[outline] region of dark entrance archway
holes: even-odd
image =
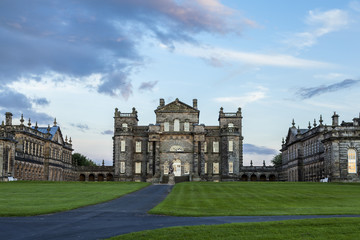
[[[95,179],[95,178],[94,174],[90,174],[89,177],[89,181],[94,181]]]
[[[260,174],[260,181],[266,181],[266,175],[262,174],[261,176]]]
[[[253,181],[257,181],[257,176],[254,174],[252,174],[250,180]]]
[[[107,174],[106,180],[109,181],[114,181],[113,176],[112,174]]]
[[[269,177],[269,181],[276,181],[276,176],[273,174],[272,173]]]
[[[79,181],[85,181],[85,175],[84,174],[80,174],[79,179]]]
[[[248,181],[248,176],[245,174],[244,173],[241,177],[241,181]]]
[[[98,181],[104,181],[104,175],[102,174],[98,174]]]

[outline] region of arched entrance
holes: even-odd
[[[104,181],[104,175],[102,174],[98,174],[98,181]]]
[[[80,174],[79,179],[79,181],[85,181],[85,175],[84,174]]]
[[[257,181],[257,176],[254,174],[252,174],[250,180],[253,181]]]
[[[245,174],[244,173],[241,177],[241,181],[248,181],[248,176]]]
[[[175,176],[181,176],[181,161],[179,160],[175,160],[177,161],[174,161],[173,165],[174,173]]]
[[[262,174],[261,176],[260,174],[260,181],[266,181],[266,175]]]
[[[89,181],[94,181],[95,179],[95,178],[94,174],[90,174],[89,177]]]
[[[113,176],[112,174],[107,174],[106,180],[109,181],[114,181]]]
[[[271,174],[269,177],[269,181],[276,181],[276,178],[274,174]]]

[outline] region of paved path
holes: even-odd
[[[257,222],[313,218],[343,217],[346,215],[306,216],[249,216],[217,217],[177,217],[150,215],[145,213],[162,201],[171,190],[171,185],[152,185],[139,191],[129,194],[117,199],[104,203],[59,213],[29,217],[6,217],[0,218],[0,239],[101,239],[130,232],[174,226],[196,225],[205,224],[219,224],[237,222]],[[351,215],[353,216],[360,217],[360,215]]]

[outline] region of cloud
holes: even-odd
[[[29,78],[36,76],[40,80],[41,76],[49,72],[53,72],[73,78],[81,78],[85,80],[87,76],[94,74],[102,74],[101,82],[98,87],[98,93],[127,98],[132,94],[131,73],[144,63],[143,55],[139,53],[140,45],[148,39],[152,39],[172,50],[175,42],[197,43],[195,36],[202,33],[219,34],[240,33],[245,26],[254,27],[256,23],[241,16],[239,12],[227,7],[216,0],[154,0],[92,1],[72,1],[64,4],[60,1],[48,1],[42,0],[34,2],[22,1],[2,0],[0,10],[0,15],[2,19],[0,23],[0,84],[7,84],[18,80],[22,77]]]
[[[255,102],[262,99],[266,97],[266,93],[267,89],[260,87],[258,91],[251,92],[244,95],[245,96],[237,97],[221,97],[213,99],[217,102],[222,103],[232,103],[236,105],[237,106],[242,106],[242,107],[248,104],[249,103]]]
[[[341,73],[328,73],[326,74],[317,74],[312,77],[320,79],[326,79],[330,80],[342,78],[346,77],[346,75]]]
[[[75,124],[76,123],[71,123],[70,125],[78,129],[83,132],[86,132],[84,131],[89,130],[89,128],[87,124],[83,124],[79,123]]]
[[[198,57],[202,59],[205,59],[208,64],[217,66],[222,66],[226,64],[226,62],[232,62],[255,66],[266,66],[298,68],[325,68],[333,65],[328,63],[323,62],[304,59],[295,57],[290,55],[280,54],[262,54],[249,52],[235,51],[233,50],[220,48],[202,47],[184,45],[180,47],[177,47],[176,51],[184,55]]]
[[[35,98],[31,100],[34,104],[41,106],[46,106],[50,104],[50,101],[45,98]]]
[[[111,130],[106,130],[100,133],[103,135],[112,135],[115,133]]]
[[[224,62],[219,59],[215,57],[211,57],[207,58],[203,58],[204,61],[211,66],[216,67],[222,67],[224,66]]]
[[[258,146],[251,144],[244,144],[243,147],[244,154],[254,154],[271,155],[269,154],[274,155],[280,153],[277,150],[269,148],[262,146]]]
[[[360,2],[358,1],[351,1],[349,4],[350,8],[354,10],[355,11],[360,12]]]
[[[317,43],[317,39],[327,34],[344,29],[349,23],[349,17],[347,12],[339,9],[334,9],[327,11],[323,12],[317,11],[309,11],[308,15],[305,21],[306,23],[311,29],[308,31],[296,33],[291,37],[285,41],[289,45],[294,46],[300,49],[307,47],[310,47]]]
[[[151,81],[147,82],[142,82],[139,88],[139,90],[144,91],[152,91],[154,87],[155,87],[158,82],[159,81]]]
[[[0,89],[0,110],[7,112],[12,112],[15,118],[19,118],[23,114],[25,118],[30,118],[37,122],[42,124],[46,124],[52,122],[53,118],[47,114],[38,112],[34,110],[32,105],[33,99],[30,99],[23,94],[15,91],[3,85]]]
[[[303,88],[299,89],[296,93],[299,97],[303,99],[307,99],[329,92],[333,92],[337,91],[354,86],[360,82],[360,80],[347,79],[340,82],[329,85],[323,85],[316,87],[307,88]]]

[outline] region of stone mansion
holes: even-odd
[[[176,182],[185,181],[318,181],[323,178],[327,178],[332,181],[360,181],[359,175],[360,127],[360,118],[354,118],[352,122],[345,122],[339,123],[339,116],[334,112],[331,125],[324,125],[321,116],[318,125],[315,119],[313,125],[309,124],[307,129],[296,128],[294,121],[281,147],[282,159],[282,165],[278,167],[268,166],[243,166],[243,149],[242,118],[241,107],[234,112],[225,112],[221,107],[218,116],[219,125],[213,126],[207,126],[199,123],[200,112],[197,106],[197,100],[193,99],[192,107],[178,99],[167,104],[161,98],[159,104],[155,110],[156,122],[145,126],[139,126],[137,112],[134,107],[130,113],[124,113],[115,108],[114,117],[113,156],[113,166],[98,166],[90,167],[76,166],[72,160],[72,141],[63,135],[55,120],[52,127],[38,127],[37,123],[33,127],[30,120],[25,125],[22,115],[18,126],[12,123],[12,116],[9,112],[5,114],[5,119],[0,126],[0,181],[6,181],[13,177],[23,180],[78,181],[146,181],[156,183],[168,183],[169,171],[174,173]]]
[[[242,116],[240,107],[236,112],[227,113],[220,109],[218,126],[206,126],[199,123],[199,116],[200,112],[197,107],[197,100],[193,99],[193,105],[189,106],[178,99],[166,105],[164,99],[160,99],[160,103],[155,111],[157,123],[146,126],[138,126],[138,119],[135,107],[131,113],[122,113],[116,109],[114,117],[115,121],[113,143],[114,141],[114,155],[115,177],[121,181],[131,180],[161,182],[168,176],[170,167],[172,167],[176,177],[184,177],[191,181],[207,180],[216,181],[223,179],[238,179],[243,162]]]

